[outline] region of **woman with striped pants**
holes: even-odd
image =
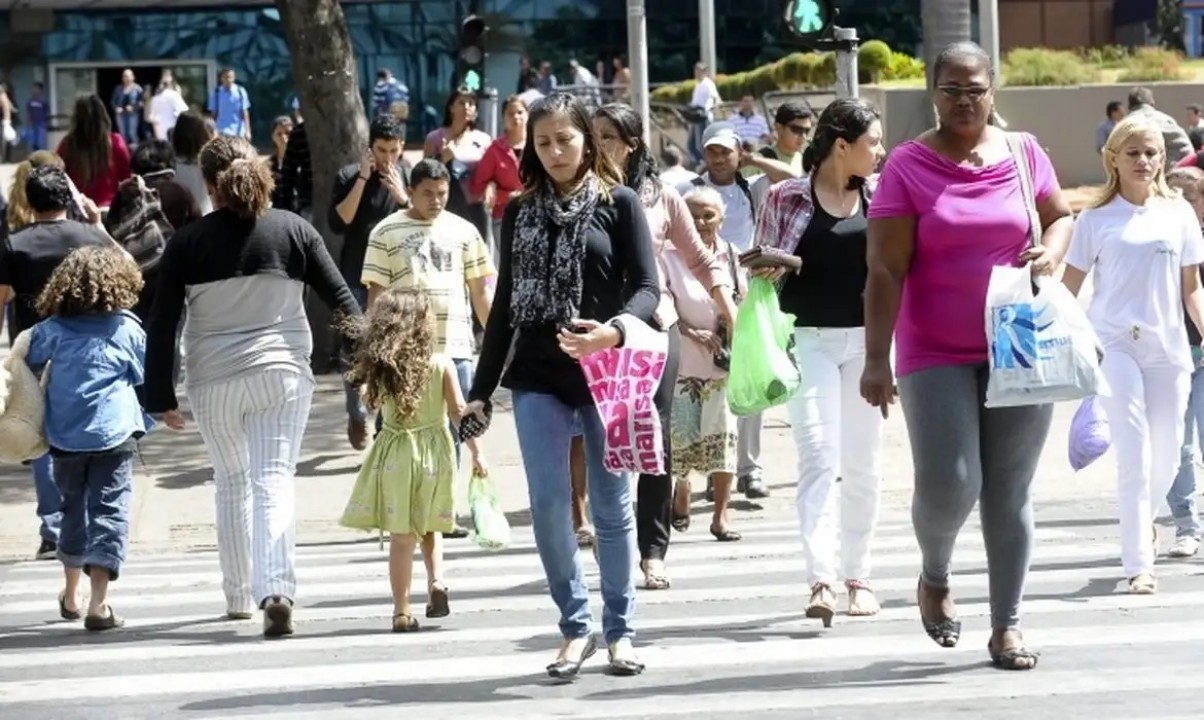
[[[254,607],[264,610],[264,637],[281,637],[293,633],[292,609],[296,586],[294,550],[295,497],[294,475],[314,388],[310,362],[312,339],[303,303],[304,286],[311,286],[332,309],[351,317],[361,312],[317,232],[297,215],[269,208],[274,179],[249,142],[241,138],[217,137],[204,146],[198,159],[215,211],[175,233],[160,261],[158,290],[149,325],[146,379],[146,408],[175,430],[184,428],[172,378],[176,330],[185,301],[186,393],[214,469],[219,556],[229,619],[251,619]]]

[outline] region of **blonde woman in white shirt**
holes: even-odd
[[[1114,128],[1102,152],[1108,181],[1100,198],[1078,217],[1066,262],[1064,284],[1077,295],[1088,272],[1093,271],[1094,293],[1088,314],[1105,349],[1102,369],[1112,393],[1102,401],[1110,424],[1118,471],[1118,495],[1122,561],[1130,594],[1153,594],[1158,588],[1153,574],[1156,551],[1153,521],[1167,494],[1179,460],[1192,363],[1183,312],[1184,304],[1197,327],[1204,327],[1204,297],[1198,267],[1204,257],[1200,224],[1191,206],[1167,185],[1164,174],[1165,146],[1160,128],[1141,116],[1129,116]]]

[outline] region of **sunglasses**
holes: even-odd
[[[942,85],[937,88],[948,98],[955,100],[965,97],[974,102],[980,102],[990,90],[990,87],[976,86],[968,86]]]
[[[814,126],[806,125],[807,126],[790,124],[785,126],[797,136],[804,137],[812,133]]]

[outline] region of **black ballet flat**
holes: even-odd
[[[550,677],[560,679],[571,679],[578,676],[582,667],[597,651],[598,647],[596,637],[591,635],[577,660],[573,661],[566,659],[558,661],[547,666],[547,672]]]

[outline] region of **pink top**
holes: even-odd
[[[72,161],[65,153],[66,141],[61,141],[56,153],[64,160],[69,175],[81,193],[90,199],[100,208],[109,208],[116,194],[120,183],[131,176],[131,154],[122,136],[114,131],[111,135],[110,165],[107,171],[86,182],[72,171]]]
[[[674,304],[675,311],[682,325],[697,329],[716,330],[720,327],[720,314],[708,291],[689,268],[684,255],[675,248],[667,248],[660,255],[659,260],[662,276],[665,280],[666,293]],[[726,373],[714,366],[712,351],[683,334],[681,342],[679,377],[707,379],[724,377]],[[731,246],[719,238],[716,245],[715,257],[722,264],[728,286],[735,287],[728,261]],[[735,264],[736,280],[742,296],[747,289],[747,278],[744,270]]]
[[[896,328],[896,373],[901,376],[931,367],[984,363],[988,361],[984,314],[987,288],[993,266],[1015,266],[1029,241],[1029,223],[1015,162],[1010,158],[982,168],[960,166],[919,141],[910,141],[895,148],[886,162],[868,213],[870,219],[916,217],[914,254],[905,280]],[[1033,136],[1021,133],[1038,201],[1048,198],[1060,187],[1048,156]]]
[[[676,249],[688,269],[709,294],[715,286],[731,287],[732,283],[727,266],[717,261],[700,238],[687,204],[677,190],[667,184],[662,187],[661,197],[653,206],[645,206],[645,213],[653,238],[654,250],[658,255],[670,248]],[[663,327],[668,328],[677,320],[673,298],[670,294],[662,274],[661,283],[661,300],[655,316]]]

